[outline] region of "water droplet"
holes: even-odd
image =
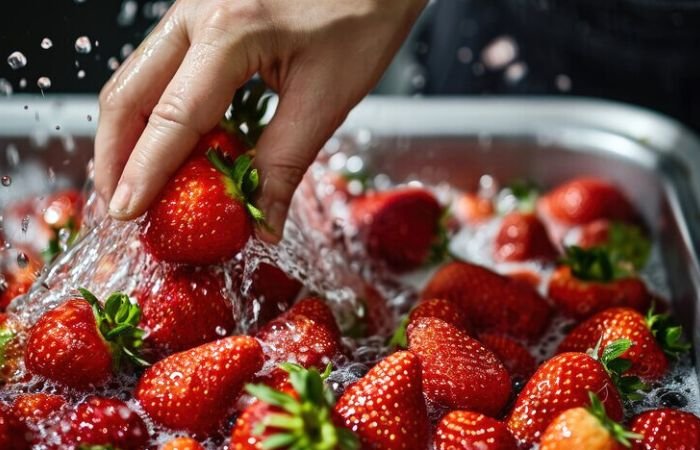
[[[89,54],[92,50],[92,44],[90,40],[87,36],[81,36],[76,39],[75,44],[75,49],[77,53],[84,54]]]
[[[60,125],[56,125],[55,128],[57,131],[61,129]]]
[[[134,46],[132,44],[128,43],[122,46],[120,51],[120,55],[122,59],[126,59],[134,50]]]
[[[92,115],[88,114],[87,117],[87,121],[90,122],[94,119],[93,118]]]
[[[462,47],[458,49],[457,54],[457,58],[460,62],[465,64],[471,62],[473,58],[473,53],[471,49],[467,47]]]
[[[12,69],[16,70],[25,67],[27,64],[27,59],[25,55],[19,51],[15,51],[8,56],[7,60],[8,64]]]
[[[116,57],[110,57],[107,62],[107,64],[110,69],[114,71],[114,70],[118,69],[119,65],[119,62]]]
[[[30,221],[30,217],[27,215],[28,216],[24,216],[21,221],[21,229],[22,233],[26,233],[28,229]]]
[[[55,182],[56,176],[54,169],[51,167],[49,167],[47,171],[48,179],[49,183],[53,184]]]
[[[13,144],[9,144],[6,149],[6,156],[8,163],[9,167],[15,167],[19,164],[20,160],[20,155],[17,146]]]
[[[21,80],[20,78],[19,84],[20,88],[25,89],[27,85],[27,81],[26,78],[22,78]]]
[[[138,9],[138,3],[134,0],[127,0],[122,2],[119,14],[117,20],[118,25],[123,26],[129,26],[133,24],[135,20]]]
[[[175,371],[176,372],[172,372],[169,377],[172,380],[177,380],[183,377],[183,375],[181,372]]]
[[[492,41],[482,50],[481,59],[484,65],[487,68],[491,70],[499,70],[504,68],[516,58],[518,51],[517,43],[509,36],[500,36]]]
[[[53,42],[48,37],[44,37],[46,38],[43,38],[40,45],[42,49],[49,49],[53,46]]]
[[[13,88],[11,83],[7,80],[3,78],[0,78],[0,95],[5,96],[9,96],[13,94]]]
[[[75,3],[80,4],[84,3],[87,1],[85,0],[74,0]]]
[[[509,84],[515,84],[524,78],[527,73],[527,67],[524,63],[520,62],[515,62],[517,63],[510,64],[507,68],[504,75],[506,80]]]
[[[24,105],[24,110],[28,110],[29,106],[28,105]]]
[[[218,326],[215,329],[216,334],[223,337],[224,336],[226,336],[227,332],[227,331],[224,327]]]
[[[7,187],[11,185],[12,184],[12,180],[11,176],[7,175],[5,175],[0,178],[0,182],[3,186]]]
[[[77,73],[77,77],[78,79],[82,79],[84,78],[86,74],[84,70],[79,70]]]
[[[66,251],[68,247],[72,232],[70,228],[61,228],[58,233],[58,235],[59,245],[62,251]]]
[[[28,266],[29,260],[28,256],[23,252],[19,252],[17,256],[17,265],[21,268],[25,268]]]
[[[562,92],[567,92],[571,90],[572,86],[572,81],[570,77],[564,74],[559,74],[555,79],[555,84],[558,90]]]
[[[48,89],[51,87],[52,83],[50,79],[50,78],[43,76],[44,77],[40,77],[37,81],[37,85],[40,89],[45,90],[43,89]]]

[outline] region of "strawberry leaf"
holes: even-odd
[[[403,349],[407,348],[408,344],[407,338],[407,334],[406,330],[409,322],[409,316],[407,313],[401,320],[397,328],[388,343],[389,346],[393,349]]]
[[[430,265],[438,264],[446,260],[450,255],[449,248],[450,236],[448,230],[448,222],[451,216],[451,214],[448,208],[444,208],[440,217],[436,234],[436,236],[431,247],[430,255],[428,261]]]
[[[642,391],[648,391],[650,387],[635,376],[627,376],[623,374],[631,368],[632,364],[629,360],[620,357],[631,348],[632,342],[628,339],[618,339],[605,347],[600,358],[601,363],[622,396],[624,398],[628,400],[639,400],[643,398]],[[600,344],[600,340],[593,351],[593,356],[597,355]]]
[[[616,222],[610,225],[608,240],[604,247],[606,249],[613,264],[616,269],[622,272],[616,277],[627,276],[643,268],[647,263],[651,250],[651,243],[642,230],[637,226]]]
[[[682,327],[675,324],[669,313],[657,314],[654,311],[655,307],[652,305],[646,316],[646,324],[666,355],[677,360],[683,354],[688,352],[691,348],[691,344],[685,340]]]
[[[587,409],[589,413],[599,420],[602,426],[606,428],[612,437],[618,442],[624,446],[629,448],[632,445],[631,440],[640,440],[643,436],[639,434],[631,432],[619,423],[611,419],[607,414],[604,405],[598,397],[597,395],[589,391],[589,397],[591,404],[589,408]]]
[[[0,330],[0,370],[4,367],[6,360],[6,352],[8,344],[14,339],[15,333],[11,330],[3,326]]]
[[[252,79],[242,88],[237,90],[232,101],[230,112],[230,116],[222,121],[221,126],[230,131],[235,132],[242,141],[250,148],[254,148],[261,135],[265,128],[264,118],[272,96],[268,93],[267,88],[263,81],[259,79]]]
[[[561,262],[570,267],[573,275],[577,278],[585,281],[608,282],[613,281],[615,274],[613,265],[606,250],[601,248],[584,249],[577,246],[573,246],[565,248],[565,256]]]
[[[255,434],[261,435],[268,429],[284,430],[264,438],[261,448],[268,449],[283,448],[313,450],[359,450],[359,442],[353,433],[336,425],[331,418],[332,408],[335,400],[333,394],[324,381],[330,374],[332,368],[329,364],[321,374],[316,368],[306,369],[296,364],[285,363],[279,366],[289,373],[289,379],[296,396],[276,390],[264,385],[246,385],[246,391],[263,402],[281,409],[281,412],[269,414],[259,424],[251,424]]]

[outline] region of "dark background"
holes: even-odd
[[[672,116],[700,131],[700,0],[439,0],[431,5],[407,45],[394,73],[405,73],[403,65],[418,65],[421,79],[405,88],[386,87],[394,81],[382,83],[381,91],[411,95],[481,95],[498,94],[521,95],[573,95],[605,98],[644,106]],[[51,92],[97,92],[113,71],[108,65],[109,58],[123,59],[122,47],[126,44],[136,46],[169,3],[140,0],[85,0],[81,3],[71,0],[5,0],[0,35],[0,77],[12,83],[15,92],[39,92],[35,81],[42,75],[52,79]],[[491,68],[483,64],[483,50],[496,39],[506,37],[517,44],[517,53],[511,62],[526,68],[524,76],[516,82],[506,79],[508,67]],[[4,60],[16,49],[27,55],[28,65],[21,70],[11,70]],[[76,53],[74,46],[76,37],[87,35],[93,42],[92,53],[84,55]],[[125,21],[120,13],[129,2],[137,7],[132,19]],[[45,50],[39,46],[44,36],[53,40],[53,48]],[[85,79],[78,79],[77,72],[85,70]],[[20,88],[21,78],[26,79],[26,88]]]

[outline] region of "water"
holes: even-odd
[[[52,84],[52,82],[50,78],[45,76],[43,76],[37,79],[37,85],[43,92],[43,90],[51,88]]]
[[[13,94],[14,90],[12,85],[8,80],[4,78],[0,78],[0,96],[9,96]]]
[[[90,39],[86,36],[81,36],[76,39],[74,46],[76,52],[80,54],[89,54],[92,50],[92,43]]]
[[[47,38],[43,38],[40,45],[42,49],[46,49],[45,50],[49,49],[53,47],[53,43],[51,39]]]
[[[15,51],[9,55],[7,59],[8,64],[13,70],[17,70],[26,66],[27,64],[27,58],[21,51]]]
[[[357,154],[346,152],[346,145],[332,140],[320,160],[311,167],[294,198],[283,241],[276,247],[252,239],[239,257],[216,268],[225,278],[226,294],[238,325],[233,334],[245,332],[255,326],[259,307],[250,299],[251,275],[259,264],[275,262],[286,272],[305,284],[304,293],[315,292],[327,298],[343,329],[349,329],[356,321],[357,297],[367,282],[390,300],[388,313],[394,325],[416,299],[421,288],[434,272],[435,267],[398,277],[368,262],[361,244],[351,237],[344,197],[334,190],[329,175],[329,166],[338,171],[360,171],[366,168],[366,161]],[[57,260],[30,294],[16,301],[12,308],[13,316],[25,327],[31,326],[45,312],[73,296],[75,286],[85,286],[101,298],[116,290],[132,294],[142,285],[163,278],[164,267],[149,257],[138,238],[140,222],[125,223],[103,218],[97,214],[96,197],[93,192],[88,199],[80,242]],[[502,273],[530,270],[540,275],[539,291],[544,292],[552,266],[535,263],[496,263],[491,256],[490,244],[501,222],[497,217],[477,227],[463,226],[451,241],[450,250],[454,255],[492,268]],[[675,365],[664,381],[654,388],[645,401],[628,405],[630,414],[663,404],[673,404],[695,413],[700,413],[700,395],[694,370],[689,359]],[[332,389],[339,393],[362,376],[377,361],[390,352],[382,337],[343,338],[352,358],[335,360],[336,368],[329,380]],[[528,349],[540,361],[552,356],[572,322],[557,316],[541,341]],[[663,272],[659,250],[656,246],[644,275],[654,291],[667,296],[669,291]],[[136,381],[135,375],[123,374],[101,390],[103,394],[129,398]],[[0,392],[0,400],[10,400],[21,391],[52,391],[52,387],[43,380],[33,378]],[[479,181],[479,194],[491,198],[499,192],[499,181],[485,174]],[[431,187],[447,205],[455,203],[459,193],[444,185]],[[174,434],[147,421],[155,443],[164,443]],[[370,148],[373,144],[372,133],[361,129],[355,137],[356,148]],[[378,186],[391,187],[391,178],[385,174],[376,174],[373,179]],[[40,425],[42,432],[51,437],[56,425],[50,421]],[[72,402],[79,402],[86,394],[68,393]],[[65,248],[69,234],[63,230],[58,238]],[[130,407],[144,415],[135,401],[129,400]],[[220,448],[218,441],[209,441],[206,448]],[[218,335],[226,335],[230,330],[216,329]],[[37,179],[45,178],[45,172],[36,172]],[[249,399],[244,396],[240,401],[244,405]]]

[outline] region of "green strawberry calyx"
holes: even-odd
[[[623,375],[631,368],[632,364],[631,360],[620,357],[631,348],[632,342],[628,339],[619,339],[614,341],[606,346],[601,353],[600,349],[602,341],[602,336],[598,341],[594,349],[589,352],[589,355],[598,360],[606,371],[623,398],[630,400],[641,400],[644,396],[643,392],[649,391],[649,386],[636,376]]]
[[[644,437],[639,434],[631,432],[619,423],[611,419],[607,414],[604,405],[596,394],[589,391],[590,406],[586,410],[597,419],[603,427],[607,429],[611,436],[622,445],[629,448],[632,444],[631,440],[638,440]]]
[[[683,328],[675,323],[669,313],[658,314],[654,311],[656,306],[652,305],[647,314],[645,320],[647,326],[655,338],[666,355],[677,360],[683,354],[687,353],[691,348],[691,344],[686,341],[683,334]]]
[[[289,380],[297,396],[276,390],[265,385],[246,385],[246,391],[269,405],[280,408],[282,412],[270,414],[260,423],[255,426],[253,432],[259,435],[264,433],[266,429],[272,428],[277,431],[265,439],[261,448],[267,450],[284,448],[314,450],[356,450],[360,448],[358,439],[351,431],[335,425],[332,419],[332,410],[335,400],[332,392],[325,383],[325,379],[331,374],[331,364],[321,374],[316,368],[306,369],[293,363],[284,363],[279,366],[289,373]]]
[[[514,211],[526,214],[535,212],[536,203],[541,191],[538,185],[531,180],[523,179],[516,179],[503,188],[498,195],[501,199],[512,196],[515,200],[515,205],[511,202],[502,202],[496,201],[495,204],[497,211],[500,215],[504,215]]]
[[[268,92],[267,87],[263,81],[259,79],[251,79],[246,85],[237,90],[232,101],[231,107],[226,117],[221,121],[220,126],[229,132],[235,134],[251,149],[255,147],[266,126],[265,118],[270,100],[274,97]]]
[[[80,228],[72,216],[68,221],[65,226],[59,227],[52,227],[52,236],[47,247],[42,252],[42,257],[47,264],[52,262],[64,251],[75,243],[79,235]],[[62,239],[62,234],[67,232],[67,239]]]
[[[408,347],[407,328],[410,321],[409,314],[405,314],[401,319],[397,328],[394,333],[389,340],[388,345],[393,349],[404,349]]]
[[[83,288],[78,288],[80,294],[92,307],[98,330],[110,347],[113,358],[114,370],[118,371],[125,359],[138,367],[146,367],[151,365],[140,356],[140,350],[143,344],[144,330],[138,327],[141,317],[141,308],[136,304],[132,303],[127,295],[117,292],[109,295],[103,306],[94,294]]]
[[[10,343],[15,337],[15,333],[10,329],[4,326],[0,326],[0,370],[4,367],[6,360],[6,354],[7,348]]]
[[[434,240],[431,246],[427,262],[428,265],[436,265],[441,263],[452,257],[449,247],[451,235],[450,230],[449,223],[452,216],[451,212],[449,208],[443,208],[443,209],[438,222]]]
[[[603,248],[597,247],[586,249],[576,246],[570,246],[565,249],[565,256],[561,262],[570,267],[573,275],[580,280],[599,282],[612,282],[615,278],[615,272],[613,264],[607,251]]]
[[[228,194],[238,201],[242,203],[254,221],[259,225],[266,226],[265,220],[263,212],[252,203],[252,198],[256,191],[259,185],[259,175],[258,170],[252,167],[253,158],[246,154],[239,156],[233,161],[223,155],[217,150],[210,148],[206,154],[208,159],[217,170],[224,175],[224,181]]]

